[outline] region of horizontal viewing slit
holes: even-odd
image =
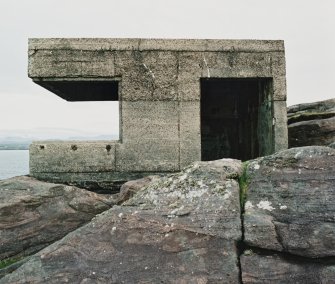
[[[34,82],[49,90],[53,92],[65,100],[74,102],[77,101],[118,101],[118,80],[99,80],[95,81],[87,80],[80,81],[75,80],[71,81],[65,80],[42,80],[44,81],[35,80]]]

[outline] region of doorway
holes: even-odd
[[[201,80],[201,155],[203,161],[214,160],[224,158],[234,158],[244,161],[258,157],[269,150],[272,146],[272,112],[271,101],[269,105],[272,78],[205,78]]]

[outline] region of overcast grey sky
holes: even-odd
[[[285,39],[287,69],[288,105],[327,99],[335,97],[334,89],[335,77],[335,7],[334,0],[321,0],[317,1],[307,0],[204,0],[93,0],[0,0],[0,130],[27,130],[39,128],[66,128],[100,134],[118,133],[118,112],[116,103],[71,103],[64,101],[55,95],[34,84],[27,76],[27,42],[29,37],[121,37],[152,38],[206,38],[229,39]]]

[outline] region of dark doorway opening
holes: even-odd
[[[271,104],[268,104],[271,78],[234,78],[216,79],[206,78],[201,80],[201,154],[204,161],[220,159],[221,158],[233,158],[243,160],[249,160],[260,156],[263,152],[267,152],[267,148],[271,147],[272,127],[272,123]],[[265,134],[260,135],[260,131],[265,131]]]

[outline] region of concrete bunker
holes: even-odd
[[[259,134],[267,131],[260,122],[271,124],[267,126],[271,128],[272,121],[267,118],[270,114],[263,111],[263,106],[267,104],[266,98],[271,97],[272,87],[272,78],[205,78],[201,80],[201,159],[205,161],[223,158],[233,158],[243,160],[249,160],[264,155],[264,152],[270,152],[272,147],[271,134],[268,141],[262,140]]]
[[[30,175],[43,180],[73,184],[92,189],[103,188],[110,189],[127,180],[151,174],[176,172],[194,161],[218,159],[223,157],[245,160],[269,154],[287,148],[285,57],[283,41],[255,40],[205,40],[129,39],[29,39],[28,75],[36,83],[69,101],[99,101],[118,100],[120,111],[120,139],[116,141],[53,141],[35,141],[30,148]]]

